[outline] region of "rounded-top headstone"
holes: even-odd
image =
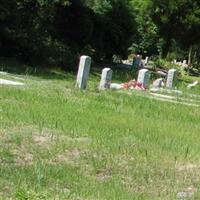
[[[112,76],[112,70],[109,68],[104,68],[102,71],[101,80],[100,82],[99,89],[103,90],[105,89],[109,89],[110,87]]]

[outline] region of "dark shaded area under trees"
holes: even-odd
[[[130,53],[139,53],[150,56],[159,56],[169,59],[187,59],[198,68],[200,59],[200,0],[142,0],[45,0],[0,0],[0,57],[13,57],[31,65],[61,66],[65,70],[73,69],[76,65],[79,57],[82,54],[90,55],[96,61],[111,61],[114,55],[122,59],[126,59]]]

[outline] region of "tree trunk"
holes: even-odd
[[[166,58],[170,50],[171,46],[171,38],[170,34],[169,34],[166,39],[166,42],[162,51],[162,57],[165,58]]]
[[[189,48],[188,59],[188,76],[189,74],[190,69],[192,62],[192,50],[193,46],[191,44]]]
[[[191,44],[189,48],[188,61],[188,66],[190,67],[192,63],[192,52],[193,46]]]

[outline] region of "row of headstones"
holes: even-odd
[[[91,58],[88,56],[81,56],[80,60],[78,73],[77,76],[76,86],[80,89],[86,89],[87,85],[87,81],[89,74],[91,63]],[[99,87],[99,89],[106,89],[110,87],[111,80],[112,78],[112,70],[109,68],[104,68],[102,71],[101,79]],[[145,88],[147,88],[149,83],[150,78],[150,74],[149,70],[145,69],[141,69],[139,72],[137,82],[141,83]],[[167,81],[166,83],[166,87],[171,88],[173,87],[173,83],[177,73],[176,69],[172,69],[168,71]]]
[[[145,69],[141,69],[139,72],[137,82],[142,84],[145,88],[147,88],[149,83],[150,78],[150,74],[149,70]],[[166,87],[170,89],[173,88],[175,80],[176,80],[177,72],[177,70],[175,69],[170,69],[168,72],[166,84]]]

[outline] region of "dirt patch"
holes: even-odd
[[[178,165],[176,166],[176,170],[181,172],[184,171],[191,171],[200,169],[200,165],[192,164],[193,163],[189,163],[182,165]]]
[[[6,198],[6,196],[12,194],[13,190],[13,188],[9,183],[5,186],[1,187],[0,196],[3,200],[5,196],[5,200]],[[11,199],[10,197],[9,199]]]
[[[112,169],[110,168],[105,168],[107,169],[102,169],[97,171],[96,174],[96,178],[100,181],[104,181],[108,180],[111,176]]]
[[[182,191],[177,193],[177,198],[180,199],[186,199],[190,198],[191,199],[197,191],[197,189],[192,186],[187,188],[186,188]]]
[[[23,166],[28,165],[32,165],[33,163],[33,155],[30,153],[26,152],[26,153],[20,155],[19,154],[15,160],[16,165]]]
[[[32,153],[30,153],[26,147],[27,146],[22,145],[18,148],[13,150],[12,152],[15,158],[14,160],[16,165],[23,166],[28,165],[32,165],[33,163],[34,158]]]
[[[48,147],[54,140],[55,142],[57,137],[55,135],[47,133],[43,133],[40,135],[34,134],[33,137],[33,142],[37,145],[41,147]]]
[[[91,143],[91,138],[87,137],[81,137],[73,138],[66,135],[59,135],[58,139],[64,141],[76,144],[78,143],[81,144],[86,144],[86,145]]]
[[[67,150],[63,153],[62,154],[58,154],[51,162],[53,164],[63,163],[70,164],[75,164],[78,158],[79,159],[84,153],[84,151],[76,148],[72,148],[74,149]]]

